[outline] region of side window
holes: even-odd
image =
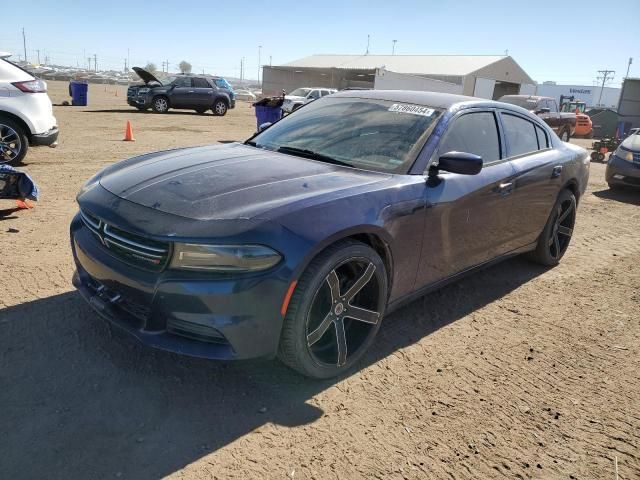
[[[308,96],[307,98],[310,99],[314,99],[314,100],[319,98],[320,96],[319,91],[317,90],[313,90]]]
[[[501,158],[500,151],[500,145],[495,115],[490,112],[474,112],[462,116],[456,119],[453,124],[446,133],[444,138],[439,147],[439,153],[442,154],[452,151],[456,151],[470,153],[481,156],[485,164],[497,161]]]
[[[192,86],[191,81],[191,77],[177,77],[175,81],[173,82],[176,87],[190,87]]]
[[[330,94],[330,91],[326,90],[321,90],[321,96],[326,96]]]
[[[548,108],[550,108],[550,112],[552,113],[556,113],[558,112],[557,105],[555,101],[556,100],[547,100]]]
[[[536,134],[537,136],[538,146],[540,150],[544,149],[549,147],[547,134],[546,133],[542,128],[536,125],[535,126]]]
[[[535,125],[531,122],[523,118],[510,114],[502,113],[502,122],[504,127],[509,157],[535,152],[538,150],[538,140]]]
[[[203,78],[201,78],[195,77],[197,78],[193,78],[193,87],[198,88],[211,88],[211,87],[207,80]]]

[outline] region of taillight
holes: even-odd
[[[34,80],[18,82],[14,82],[11,84],[23,92],[28,93],[47,93],[47,83],[39,79],[34,79]]]

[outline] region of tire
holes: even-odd
[[[304,105],[300,104],[295,104],[292,108],[291,112],[293,112],[302,107]]]
[[[560,192],[545,226],[540,236],[535,250],[529,254],[529,258],[534,261],[543,265],[550,266],[556,266],[566,252],[570,242],[575,222],[577,202],[574,194],[570,191],[565,189]]]
[[[564,142],[569,142],[571,135],[570,136],[570,131],[566,128],[562,130],[559,136],[560,136],[560,139]]]
[[[204,114],[205,113],[207,109],[203,109],[201,108],[199,109],[195,109],[196,113],[200,114]]]
[[[605,158],[605,157],[604,153],[600,152],[598,152],[597,155],[597,160],[600,162],[604,162]]]
[[[358,364],[373,341],[380,327],[386,306],[388,283],[384,262],[374,250],[365,244],[352,240],[345,240],[330,246],[312,261],[300,278],[293,294],[285,317],[280,340],[278,356],[284,364],[306,376],[318,379],[330,378],[345,373]]]
[[[159,113],[166,113],[169,109],[169,102],[167,97],[163,96],[158,96],[153,98],[152,103],[152,108],[154,112]]]
[[[598,152],[593,151],[590,156],[591,160],[591,161],[596,161],[598,156]]]
[[[27,153],[29,146],[29,140],[27,132],[23,126],[12,119],[0,115],[0,164],[7,163],[14,166],[21,164]]]
[[[227,104],[224,100],[220,99],[219,99],[214,102],[214,104],[212,108],[214,115],[219,116],[223,116],[227,114],[228,108]]]

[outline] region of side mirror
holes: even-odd
[[[535,111],[536,114],[543,114],[550,113],[550,108],[540,108]]]
[[[481,171],[483,164],[482,157],[469,153],[463,152],[451,151],[440,156],[438,162],[437,168],[448,172],[466,175],[476,175]]]
[[[268,128],[272,125],[272,122],[266,122],[259,125],[258,132],[262,132],[264,130]]]

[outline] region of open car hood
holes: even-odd
[[[161,83],[154,75],[147,71],[139,67],[133,67],[132,70],[147,84],[154,82],[160,84],[162,84]]]

